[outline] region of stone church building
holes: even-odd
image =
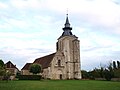
[[[38,58],[32,63],[28,63],[22,68],[21,73],[24,75],[30,75],[31,73],[29,72],[29,68],[31,64],[36,63],[40,64],[42,66],[43,72],[41,73],[43,78],[48,79],[81,79],[81,74],[80,57],[80,48],[79,44],[80,42],[76,36],[72,34],[71,29],[72,31],[72,27],[70,27],[69,18],[68,20],[68,15],[67,15],[65,24],[64,25],[63,31],[62,35],[58,38],[58,40],[56,44],[56,52],[46,56]]]

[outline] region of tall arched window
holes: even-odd
[[[58,60],[58,66],[61,66],[61,60]]]
[[[56,47],[57,52],[59,48],[58,43],[57,41],[56,46]]]

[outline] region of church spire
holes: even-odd
[[[66,18],[65,27],[70,27],[69,19],[68,18],[68,14],[66,14]]]
[[[68,13],[66,16],[66,21],[64,25],[66,26],[63,28],[64,32],[63,32],[62,36],[68,36],[73,35],[71,31],[72,29],[70,26],[69,20],[68,17]]]

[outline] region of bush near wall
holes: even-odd
[[[41,75],[20,75],[18,76],[19,80],[41,80]]]

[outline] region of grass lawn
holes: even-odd
[[[40,81],[9,81],[8,83],[4,81],[0,81],[0,90],[120,90],[120,82],[104,81],[100,81],[84,80],[42,80]]]

